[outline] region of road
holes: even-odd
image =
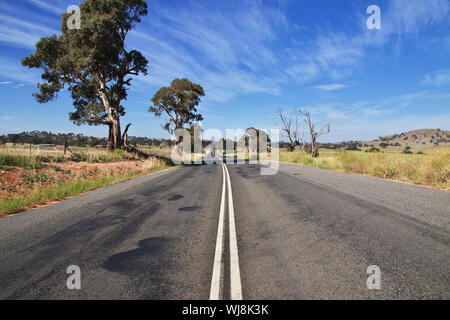
[[[61,202],[0,220],[0,299],[261,299],[450,299],[450,193],[374,178],[346,174],[289,164],[280,164],[279,174],[262,177],[259,165],[247,164],[187,166],[146,176],[75,197]],[[67,268],[73,264],[81,269],[81,290],[69,290],[66,286]],[[366,285],[368,277],[367,267],[377,265],[381,273],[381,290],[369,290]]]

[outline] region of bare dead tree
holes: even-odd
[[[122,139],[122,143],[124,147],[128,147],[128,131],[130,127],[133,124],[129,123],[126,127],[123,134]]]
[[[301,142],[302,138],[299,133],[299,116],[297,110],[295,110],[295,118],[293,121],[292,117],[287,118],[283,113],[280,107],[278,115],[280,118],[282,122],[282,132],[283,130],[285,137],[289,138],[290,144],[290,151],[294,151],[295,147],[301,145],[300,140]]]
[[[318,157],[319,153],[318,152],[318,147],[317,142],[318,138],[326,134],[329,134],[331,130],[330,124],[328,123],[324,125],[321,126],[319,122],[311,119],[311,115],[307,110],[303,111],[299,109],[299,111],[304,117],[304,119],[303,119],[308,126],[310,134],[311,140],[310,149],[310,153],[311,157]],[[320,126],[320,129],[316,129],[319,128]]]

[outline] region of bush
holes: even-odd
[[[75,162],[85,162],[87,161],[87,157],[84,155],[74,154],[71,156],[71,160]]]
[[[338,160],[341,165],[342,168],[347,172],[352,172],[352,170],[354,166],[359,160],[357,155],[351,152],[347,151],[344,151],[337,155]]]
[[[118,159],[122,159],[124,155],[124,150],[120,149],[115,149],[113,152],[114,157]]]
[[[407,146],[407,148],[406,146],[402,153],[405,154],[413,154],[412,150],[411,152],[411,147]]]
[[[376,153],[382,151],[378,148],[376,147],[371,147],[370,149],[365,152],[373,153]]]
[[[322,169],[328,169],[330,166],[328,161],[324,159],[322,160],[318,163],[318,167]]]
[[[39,157],[33,158],[22,156],[0,155],[0,165],[11,166],[20,167],[26,169],[40,169],[46,166],[46,164],[44,164],[39,160],[43,160]]]
[[[312,157],[308,156],[306,156],[301,158],[301,163],[308,166],[312,166],[315,165],[315,161]]]
[[[447,185],[450,181],[450,152],[446,152],[448,153],[444,153],[433,155],[431,162],[426,173],[426,178],[427,182],[434,184],[442,184]]]
[[[60,163],[64,161],[64,157],[57,157],[52,160],[54,163]]]
[[[358,145],[356,144],[351,144],[347,146],[346,150],[351,151],[361,151],[358,147]]]

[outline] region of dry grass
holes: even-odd
[[[157,165],[148,166],[144,169],[139,169],[118,175],[111,174],[101,175],[91,178],[90,177],[74,178],[64,182],[57,182],[57,179],[46,180],[47,184],[40,183],[38,188],[33,188],[26,194],[5,198],[0,198],[0,217],[34,207],[38,205],[44,205],[57,200],[61,200],[74,195],[93,190],[103,187],[121,182],[147,174],[168,168],[163,164]]]
[[[18,145],[12,146],[0,145],[0,157],[9,157],[25,159],[28,163],[47,162],[60,162],[64,160],[82,161],[92,163],[105,163],[123,160],[139,160],[138,156],[132,153],[128,153],[121,150],[117,150],[112,153],[105,149],[88,147],[84,148],[78,147],[70,147],[71,152],[67,151],[65,156],[64,154],[64,146],[48,147],[43,147],[24,145]]]
[[[144,152],[150,155],[156,156],[157,157],[161,157],[169,159],[171,158],[172,150],[172,148],[170,147],[140,147],[139,149]]]
[[[437,148],[433,149],[429,149],[427,154],[405,154],[383,153],[368,153],[353,151],[341,151],[321,150],[321,154],[319,158],[314,159],[302,152],[280,152],[280,161],[295,163],[327,169],[372,176],[402,181],[446,190],[450,190],[450,148]]]
[[[83,192],[88,191],[167,168],[167,160],[158,158],[140,159],[136,155],[119,150],[113,153],[101,149],[89,148],[73,148],[72,151],[78,156],[63,156],[63,147],[45,148],[32,148],[30,153],[30,148],[20,146],[16,147],[9,147],[1,146],[0,151],[0,216],[20,211],[38,205],[44,204]]]

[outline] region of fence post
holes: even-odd
[[[64,158],[66,156],[67,142],[65,138],[64,141]]]

